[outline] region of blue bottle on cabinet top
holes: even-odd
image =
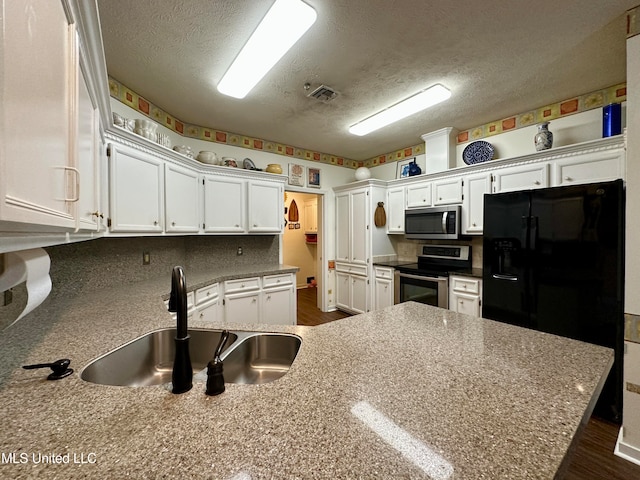
[[[422,172],[421,168],[417,164],[415,158],[414,161],[409,163],[409,169],[408,173],[410,177],[411,176],[420,175]]]

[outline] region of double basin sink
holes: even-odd
[[[175,353],[176,328],[167,328],[150,332],[119,347],[92,361],[81,373],[82,380],[93,383],[105,385],[138,387],[165,384],[171,382],[173,364]],[[224,368],[224,379],[226,383],[260,384],[273,381],[285,375],[291,367],[301,345],[301,340],[297,335],[256,332],[232,331],[221,356]],[[206,381],[206,373],[202,373],[211,359],[222,334],[222,330],[190,329],[189,351],[194,374],[194,381]]]

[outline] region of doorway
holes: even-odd
[[[315,305],[322,310],[322,280],[323,274],[321,266],[322,256],[322,205],[323,195],[294,191],[286,191],[284,203],[286,224],[282,240],[282,258],[284,264],[295,266],[300,269],[296,275],[296,290],[309,289],[304,293],[307,299],[311,294],[315,299]]]

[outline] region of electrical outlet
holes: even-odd
[[[332,293],[332,289],[329,289],[327,293],[329,294],[327,295],[331,295]]]
[[[243,255],[243,251],[242,247],[238,247],[237,250],[237,254],[238,256]]]
[[[143,252],[143,265],[149,265],[150,263],[150,252]]]

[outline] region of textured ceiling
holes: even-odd
[[[626,36],[625,11],[637,5],[638,0],[493,0],[484,2],[475,0],[305,0],[317,10],[318,18],[314,25],[261,82],[242,101],[219,94],[215,86],[274,0],[98,0],[108,74],[184,122],[218,129],[360,160],[422,142],[419,135],[449,126],[462,130],[626,81]],[[346,131],[350,125],[435,83],[442,83],[452,90],[451,100],[364,137],[353,136]],[[324,83],[341,93],[338,98],[326,104],[307,98],[303,86],[307,81],[314,87]]]

